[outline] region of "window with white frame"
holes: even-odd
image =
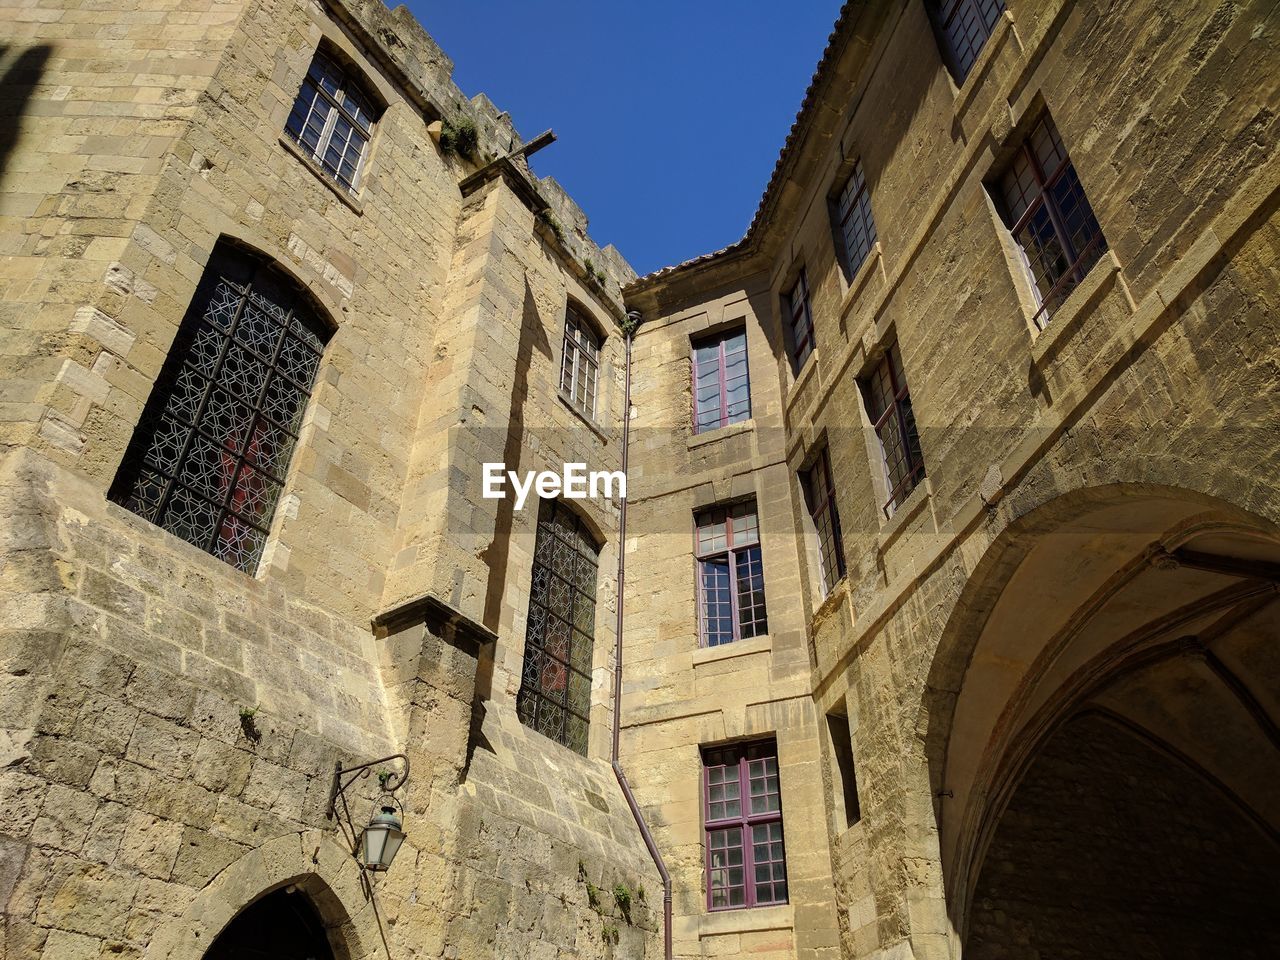
[[[560,384],[561,392],[573,407],[590,419],[595,419],[596,411],[600,355],[602,339],[578,308],[571,303],[566,310]]]
[[[286,124],[286,133],[331,177],[349,192],[355,192],[361,177],[377,112],[372,101],[361,89],[357,80],[325,52],[318,51],[302,84]]]

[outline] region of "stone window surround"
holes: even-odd
[[[901,358],[901,352],[895,336],[890,332],[883,346],[858,380],[871,430],[876,439],[884,486],[882,512],[886,518],[891,518],[926,476],[925,464],[910,402],[910,392]],[[888,388],[878,392],[884,409],[877,410],[873,403],[878,383]],[[883,432],[887,430],[895,442],[887,446]],[[891,464],[889,453],[891,448],[897,451]],[[901,474],[895,484],[895,470]]]
[[[699,435],[749,420],[752,416],[749,365],[749,352],[746,326],[744,322],[712,333],[700,335],[691,339],[691,390],[693,402],[692,417],[693,435]],[[718,388],[715,408],[718,412],[715,422],[700,423],[700,413],[698,409],[699,350],[715,345],[718,349],[714,363]],[[746,390],[745,407],[736,413],[731,413],[731,406],[727,371],[729,358],[728,343],[741,337],[741,351],[744,368],[742,379]]]
[[[355,196],[361,186],[370,156],[371,143],[386,105],[371,90],[363,71],[332,45],[322,40],[314,52],[312,60],[295,96],[292,108],[284,126],[284,136],[293,140],[304,154],[345,192]],[[317,102],[329,107],[314,147],[307,146],[302,140]],[[331,167],[327,155],[336,145],[337,121],[343,121],[349,128],[350,135],[336,164]],[[343,170],[348,150],[356,140],[361,144],[349,177],[344,179]],[[300,107],[304,107],[297,131],[292,129]],[[309,85],[312,92],[310,104],[303,103]],[[324,79],[329,79],[335,88],[332,92],[325,88]]]
[[[695,514],[694,551],[698,605],[698,624],[699,646],[704,648],[722,646],[768,634],[767,607],[763,594],[764,584],[762,543],[759,531],[759,517],[755,498],[703,508]],[[723,561],[727,574],[728,602],[731,620],[730,637],[710,644],[706,566]],[[761,597],[759,605],[748,604],[749,610],[745,611],[741,591],[740,564],[744,560],[748,570],[748,582],[758,577]],[[724,540],[718,544],[710,539],[707,527],[716,522],[724,522]],[[743,520],[742,529],[747,532],[738,534],[734,520]],[[743,622],[744,611],[755,613],[747,623]]]
[[[699,749],[702,787],[701,814],[703,826],[706,905],[709,914],[784,906],[790,902],[787,890],[784,817],[781,795],[781,765],[777,743],[772,735],[728,744],[704,745]],[[728,871],[728,867],[714,867],[712,861],[712,835],[741,829],[743,884],[743,904],[713,906],[713,871]],[[754,827],[770,828],[770,838],[766,843],[780,847],[780,858],[771,850],[769,863],[781,866],[781,881],[774,872],[770,884],[781,883],[784,889],[782,899],[760,901],[756,887]],[[757,777],[749,765],[773,759],[777,790],[777,810],[754,811],[754,798],[771,796],[772,792],[753,793],[752,786]],[[729,766],[737,765],[737,777],[726,782],[737,785],[737,798],[724,791],[725,802],[713,800],[710,770],[727,765],[711,760],[725,760]],[[716,801],[726,803],[725,817],[712,817],[713,805]],[[729,814],[726,804],[738,799],[740,808],[738,814]],[[776,832],[778,840],[771,839]]]
[[[876,251],[878,244],[877,230],[870,200],[870,189],[866,182],[861,157],[856,157],[843,176],[837,178],[838,187],[829,205],[839,258],[847,282],[851,285],[863,267]],[[853,242],[858,237],[851,236],[851,228],[861,222],[864,230],[855,250]]]
[[[558,393],[569,405],[590,423],[596,423],[601,361],[607,338],[594,319],[581,305],[571,299],[566,303],[562,343],[561,364]],[[567,388],[565,382],[566,376],[570,379]]]

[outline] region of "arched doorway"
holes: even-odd
[[[307,894],[295,886],[291,885],[268,894],[241,911],[218,936],[204,955],[204,960],[336,960],[323,920]]]
[[[956,607],[929,679],[928,740],[948,912],[969,960],[1164,958],[1279,955],[1280,936],[1270,928],[1270,905],[1280,901],[1280,563],[1280,538],[1273,526],[1204,497],[1176,491],[1116,487],[1063,497],[1016,522],[983,559]]]

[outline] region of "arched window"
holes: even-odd
[[[329,332],[294,283],[267,262],[222,243],[214,251],[136,429],[110,494],[112,500],[247,573],[256,570]]]
[[[540,505],[533,564],[522,683],[517,700],[517,714],[525,725],[582,754],[586,755],[590,702],[599,546],[581,519],[560,501],[546,499]]]

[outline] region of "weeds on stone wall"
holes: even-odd
[[[241,729],[246,738],[256,745],[262,738],[262,733],[257,727],[255,718],[258,708],[256,706],[252,708],[242,707],[239,712],[239,716]]]
[[[446,155],[457,155],[471,160],[478,144],[478,133],[474,122],[464,117],[455,121],[450,119],[443,120],[439,143],[442,152]]]

